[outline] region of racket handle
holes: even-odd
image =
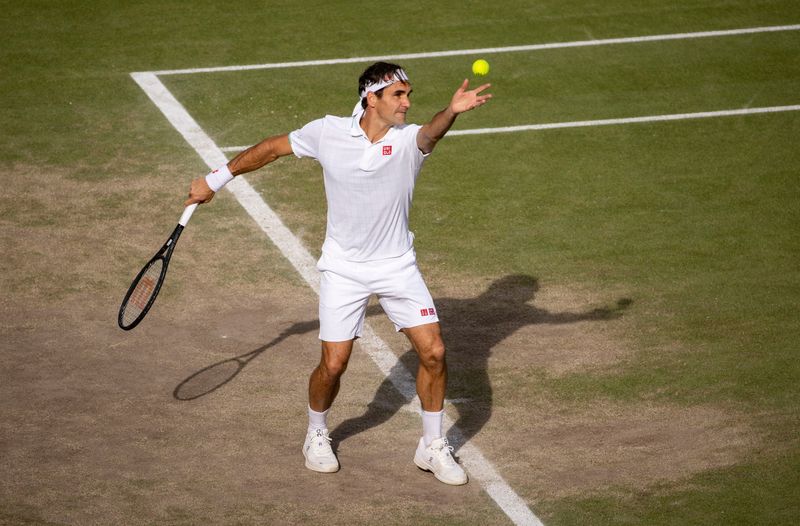
[[[198,205],[198,203],[194,203],[186,207],[183,212],[179,220],[179,224],[185,227]]]

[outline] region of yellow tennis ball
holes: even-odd
[[[490,68],[489,64],[486,60],[482,59],[477,59],[472,65],[472,72],[476,75],[482,76],[488,74]]]

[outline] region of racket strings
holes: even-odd
[[[163,268],[164,263],[162,259],[158,259],[153,262],[142,275],[132,291],[124,308],[122,319],[123,326],[128,326],[136,320],[148,306],[156,291],[158,282]]]

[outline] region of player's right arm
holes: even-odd
[[[267,138],[237,155],[237,156],[228,163],[228,167],[234,176],[253,171],[258,169],[274,161],[280,157],[292,154],[293,153],[288,134],[287,134]]]
[[[256,170],[274,161],[280,157],[292,154],[293,152],[288,134],[269,137],[240,153],[226,165],[232,176],[236,176]],[[216,193],[209,185],[206,176],[194,179],[190,187],[189,198],[185,201],[185,206],[196,203],[208,203]]]

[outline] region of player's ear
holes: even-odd
[[[368,92],[367,95],[367,106],[370,107],[375,107],[377,103],[378,97],[374,92]]]

